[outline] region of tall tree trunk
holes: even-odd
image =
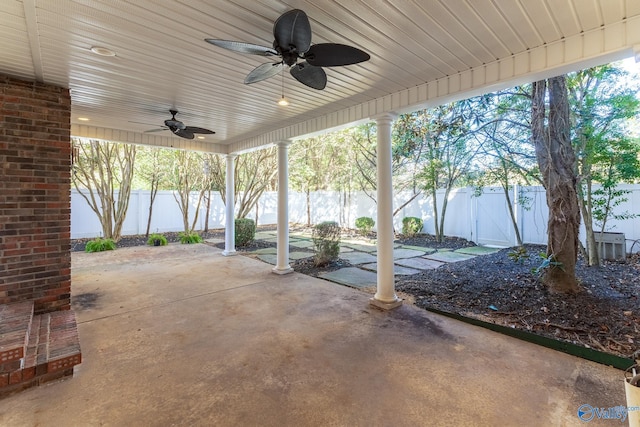
[[[545,96],[547,92],[547,81],[534,82],[532,86],[532,115],[531,120],[532,138],[546,193],[546,198],[549,210],[547,255],[555,264],[551,264],[543,272],[542,280],[551,291],[562,293],[574,293],[580,290],[575,274],[575,269],[579,247],[578,235],[580,218],[576,189],[575,156],[570,140],[569,109],[565,76],[548,79],[549,109],[547,118],[545,104]],[[545,126],[545,118],[549,123]]]
[[[507,205],[508,210],[513,227],[517,243],[519,247],[523,245],[522,240],[514,210],[510,194],[509,193],[509,186],[508,182],[502,182],[501,184],[503,189]]]
[[[211,198],[211,187],[209,186],[207,190],[207,194],[206,199],[207,200],[206,205],[206,214],[205,219],[204,232],[208,232],[209,230],[209,218],[210,214]]]
[[[586,248],[588,263],[589,266],[600,266],[600,258],[597,244],[595,238],[595,233],[593,228],[593,224],[591,196],[591,184],[590,182],[586,184],[587,186],[587,193],[584,195],[581,186],[577,186],[578,198],[579,205],[584,221],[586,236]]]
[[[154,203],[157,193],[159,184],[157,180],[153,179],[151,183],[150,201],[148,218],[147,221],[146,231],[145,236],[148,237],[150,232],[150,226],[152,218],[153,207]]]
[[[307,226],[310,227],[311,225],[311,207],[310,194],[310,190],[308,187],[306,190],[306,204],[307,222]]]
[[[442,235],[439,234],[439,222],[437,204],[437,191],[435,187],[435,186],[431,189],[432,203],[434,222],[434,232],[437,243],[442,241]]]

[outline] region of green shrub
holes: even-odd
[[[87,242],[85,246],[85,252],[98,252],[110,250],[116,250],[116,244],[114,240],[109,238],[105,239],[101,238],[97,238]]]
[[[163,246],[168,244],[166,237],[161,234],[155,233],[154,233],[150,235],[148,239],[147,244],[153,246]]]
[[[413,217],[405,217],[402,221],[403,226],[402,227],[402,234],[409,237],[412,237],[421,232],[423,227],[423,221],[421,218]]]
[[[314,245],[315,255],[314,261],[316,266],[323,266],[333,261],[338,259],[341,230],[337,222],[330,221],[317,224],[313,229],[312,234],[312,240]]]
[[[367,234],[371,231],[375,224],[375,222],[372,218],[368,217],[360,217],[355,220],[355,225],[361,234],[365,235]]]
[[[202,239],[200,235],[196,232],[183,232],[179,233],[179,235],[180,240],[181,244],[188,244],[201,243]]]
[[[236,218],[235,221],[235,247],[242,247],[247,245],[254,241],[255,237],[256,229],[256,225],[254,220],[247,218]]]

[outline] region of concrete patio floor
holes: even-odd
[[[97,254],[72,253],[72,290],[84,360],[70,380],[41,386],[0,400],[0,425],[5,426],[500,426],[554,426],[585,425],[576,415],[581,404],[607,408],[626,404],[621,371],[433,314],[407,304],[387,313],[368,307],[368,293],[296,273],[283,276],[273,274],[269,264],[244,256],[224,257],[218,248],[200,244],[128,248]],[[622,425],[619,420],[594,419],[588,425]]]

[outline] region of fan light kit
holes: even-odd
[[[166,130],[169,130],[177,136],[187,139],[194,139],[196,134],[215,134],[215,132],[204,128],[191,126],[187,126],[182,122],[176,119],[175,117],[178,112],[177,110],[171,109],[170,112],[172,114],[172,118],[164,121],[164,126],[160,128],[156,129],[152,129],[144,132],[146,133],[155,132]],[[204,137],[199,136],[198,139],[203,139]]]
[[[94,46],[90,48],[91,52],[101,56],[112,57],[116,56],[115,52],[107,48],[95,46]]]
[[[311,45],[311,30],[308,18],[304,11],[297,9],[283,13],[275,22],[273,30],[274,40],[272,48],[238,41],[233,41],[209,38],[204,40],[209,43],[235,52],[265,56],[277,56],[281,58],[279,62],[262,64],[249,73],[246,77],[244,83],[251,84],[275,76],[283,69],[285,65],[290,67],[290,73],[296,80],[309,87],[320,90],[326,88],[327,76],[322,67],[342,66],[354,64],[370,60],[370,55],[355,47],[334,43],[323,43]],[[299,58],[305,61],[298,63]]]

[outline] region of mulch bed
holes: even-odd
[[[396,289],[403,298],[421,308],[438,310],[522,330],[627,358],[640,358],[640,253],[626,258],[626,262],[605,261],[601,267],[589,267],[579,258],[577,272],[583,291],[574,295],[551,294],[533,272],[543,262],[539,254],[545,250],[543,246],[525,245],[527,255],[515,261],[508,256],[514,249],[505,249],[493,254],[479,256],[469,260],[446,264],[434,270],[428,270],[416,275],[396,277]],[[398,238],[396,242],[408,245],[442,249],[457,249],[476,245],[461,238],[449,238],[437,243],[432,235],[419,235],[412,238]],[[295,261],[291,264],[295,271],[313,276],[323,272],[351,266],[348,261],[340,259],[326,266],[316,267],[312,258]],[[125,236],[118,243],[118,247],[146,245],[145,236]],[[267,247],[276,247],[276,243],[257,241],[246,247],[236,248],[240,253]],[[208,233],[201,233],[203,238],[224,238],[224,230],[215,230]],[[72,250],[83,250],[87,239],[72,240]],[[179,241],[178,233],[163,233],[171,243]],[[354,238],[356,234],[346,233],[345,238]],[[305,249],[290,247],[291,252]],[[259,227],[259,231],[275,227]],[[216,244],[221,249],[225,244]]]

